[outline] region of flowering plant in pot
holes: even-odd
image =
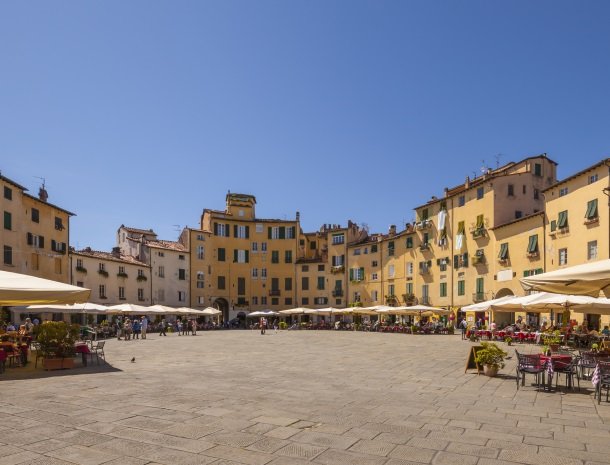
[[[72,357],[76,354],[74,346],[80,335],[80,329],[79,325],[62,322],[46,322],[40,325],[36,340],[44,357],[43,364],[46,368],[69,368],[73,366],[73,361]]]
[[[508,354],[500,348],[497,344],[490,342],[482,342],[481,344],[483,348],[477,351],[475,359],[476,363],[484,366],[484,374],[488,376],[495,376],[499,370],[505,366],[504,359]]]
[[[504,340],[507,344],[509,346],[511,346],[513,341],[512,337],[508,336],[506,336]]]

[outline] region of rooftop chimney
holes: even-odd
[[[120,247],[113,247],[112,251],[112,255],[117,258],[120,258],[121,252],[121,251]]]
[[[444,189],[444,196],[447,197],[448,197],[449,194],[449,190],[446,186]]]
[[[40,187],[38,195],[40,200],[44,202],[47,202],[48,197],[48,193],[45,188],[43,183],[43,186]]]
[[[389,228],[389,235],[392,236],[396,234],[396,225],[390,225]]]
[[[300,213],[298,210],[296,213],[296,221],[299,222],[300,220]]]
[[[465,182],[464,186],[467,190],[470,186],[470,180],[469,176],[467,176]]]

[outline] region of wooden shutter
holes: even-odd
[[[237,262],[238,260],[238,250],[236,249],[234,249],[234,257],[233,262]]]
[[[349,277],[350,281],[354,281],[354,269],[350,268],[349,271]]]
[[[286,235],[286,228],[284,226],[280,226],[282,227],[279,227],[279,239],[285,239]]]
[[[245,250],[245,262],[248,263],[249,263],[249,251],[247,250]]]
[[[52,239],[51,242],[51,249],[52,251],[56,251],[57,247],[56,245],[56,241]]]
[[[272,227],[268,227],[268,239],[272,239]]]
[[[464,267],[468,267],[468,254],[466,251],[462,256],[462,266]]]
[[[44,248],[44,238],[43,236],[39,236],[39,248]]]
[[[234,225],[233,231],[234,229],[234,235],[232,235],[236,238],[239,237],[238,234],[238,225]]]
[[[364,267],[360,267],[359,270],[359,276],[360,280],[364,280]]]
[[[27,240],[27,245],[33,245],[33,234],[29,232],[26,234]]]
[[[245,226],[245,236],[248,240],[249,236],[249,226]]]
[[[214,235],[217,236],[218,234],[218,223],[216,222],[215,221],[213,225]]]
[[[230,226],[229,224],[225,224],[225,237],[230,237]]]
[[[454,264],[454,268],[456,269],[459,268],[459,255],[454,255],[454,261],[453,259]]]

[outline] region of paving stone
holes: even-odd
[[[324,447],[328,447],[336,449],[347,449],[359,440],[355,438],[326,433],[321,433],[314,431],[303,431],[291,437],[291,440],[301,442],[312,444]]]
[[[50,439],[46,440],[40,441],[28,445],[22,446],[22,448],[41,454],[57,449],[66,447],[70,445],[68,442],[62,441],[55,439]],[[2,453],[6,453],[6,448],[11,446],[6,446],[2,448]]]
[[[220,428],[215,426],[206,426],[191,424],[174,424],[168,428],[161,431],[164,434],[186,438],[193,439],[198,439],[209,435],[216,432],[220,431]]]
[[[152,431],[160,431],[171,427],[177,423],[162,419],[149,417],[139,416],[133,416],[128,418],[117,421],[116,424],[127,427],[138,428],[147,430]]]
[[[206,440],[210,441],[216,444],[220,444],[224,445],[231,446],[245,447],[250,445],[261,439],[261,436],[247,433],[238,432],[234,432],[220,431],[221,432],[214,433],[206,437]]]
[[[274,430],[278,427],[275,425],[268,424],[262,423],[258,423],[242,430],[244,432],[253,434],[257,434],[261,435],[266,433],[272,430]]]
[[[500,452],[498,459],[532,465],[582,465],[582,460],[575,459],[568,457],[543,454],[532,454],[524,451],[504,450]]]
[[[25,462],[20,462],[19,465],[74,465],[74,462],[70,462],[63,460],[58,459],[51,457],[43,456],[33,460],[29,460]]]
[[[70,444],[75,444],[85,446],[89,446],[114,439],[112,438],[114,437],[95,433],[87,431],[78,430],[74,430],[68,432],[57,435],[57,439]]]
[[[477,463],[478,457],[473,456],[469,455],[463,455],[447,452],[439,452],[434,458],[432,462],[435,465],[473,465]]]
[[[263,437],[263,438],[249,445],[246,449],[253,450],[263,452],[272,453],[287,445],[289,442],[285,440],[275,438]]]
[[[273,417],[269,416],[260,416],[250,420],[256,423],[264,423],[271,424],[279,426],[289,426],[299,421],[299,419],[297,418]]]
[[[290,438],[301,431],[301,430],[289,427],[279,427],[265,433],[266,436],[268,436],[280,439],[286,439]]]
[[[328,465],[382,465],[386,462],[385,458],[360,454],[356,454],[348,451],[340,450],[328,449],[321,454],[313,459],[313,462]]]
[[[389,453],[389,457],[422,463],[430,463],[433,457],[436,453],[436,451],[429,449],[421,449],[421,448],[404,445],[399,445]]]
[[[349,450],[355,452],[361,452],[366,454],[383,456],[387,456],[396,446],[396,444],[389,442],[385,442],[381,440],[361,440],[351,446]]]
[[[292,442],[287,445],[277,450],[277,454],[286,456],[291,457],[309,459],[313,458],[321,453],[326,450],[326,447],[322,447],[316,446],[309,444],[307,444]]]
[[[274,458],[272,455],[265,453],[253,451],[248,451],[243,449],[221,445],[212,448],[206,451],[204,455],[222,459],[233,460],[248,465],[263,465],[269,462]]]
[[[77,445],[72,445],[61,449],[57,449],[49,452],[46,455],[62,460],[77,463],[80,465],[98,465],[111,460],[118,458],[117,455],[90,449],[90,448]]]
[[[30,451],[22,451],[17,453],[4,455],[4,453],[0,458],[0,465],[14,465],[33,460],[41,457],[40,454],[35,453]]]
[[[406,444],[413,447],[429,449],[436,450],[444,450],[449,443],[446,441],[434,438],[426,437],[428,438],[413,438]]]
[[[489,445],[485,446],[479,446],[461,443],[451,443],[447,446],[446,451],[457,454],[468,455],[482,457],[493,458],[497,458],[500,450],[489,447]]]

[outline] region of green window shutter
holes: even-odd
[[[524,270],[523,275],[524,277],[528,277],[530,275],[530,271],[528,270]]]
[[[279,227],[279,238],[281,239],[285,239],[286,235],[286,228],[284,226],[280,226],[282,227]]]
[[[350,268],[349,271],[349,277],[350,281],[354,281],[354,269]]]
[[[225,249],[223,248],[219,248],[218,251],[218,261],[225,261]]]
[[[230,237],[230,226],[229,224],[225,224],[225,237]]]
[[[469,253],[465,252],[462,257],[463,259],[463,267],[468,267],[468,254]]]
[[[543,272],[543,268],[540,268],[536,269],[535,275],[536,274],[542,274]]]
[[[11,230],[12,228],[12,216],[10,212],[6,212],[5,210],[4,215],[4,229]]]
[[[249,237],[249,226],[246,226],[245,229],[245,233],[247,240]]]
[[[499,259],[502,260],[506,260],[508,257],[508,243],[502,243],[499,255]]]
[[[57,243],[53,238],[51,241],[51,249],[52,251],[56,251],[57,247]]]
[[[481,278],[477,278],[476,283],[476,292],[479,293],[483,293],[484,291],[484,278],[480,277]]]
[[[27,241],[27,245],[33,245],[33,234],[29,232],[26,235]]]
[[[236,249],[234,249],[234,255],[233,262],[237,262],[238,260],[238,250]]]
[[[464,234],[465,230],[465,223],[464,221],[460,221],[458,224],[458,228],[457,235]]]
[[[217,236],[218,234],[218,223],[216,222],[215,221],[213,225],[214,235]]]
[[[538,248],[538,235],[536,234],[529,237],[529,241],[527,251],[529,253],[536,253]]]
[[[552,220],[550,224],[550,231],[553,232],[557,229],[557,222],[556,220]]]
[[[375,244],[371,246],[371,253],[376,253],[378,251],[378,247],[377,244]]]
[[[233,235],[236,239],[238,236],[238,226],[236,225],[235,224],[233,229],[234,233]]]
[[[476,224],[476,228],[478,229],[483,227],[484,223],[484,215],[482,214],[477,216]]]
[[[559,217],[557,225],[558,228],[562,229],[567,227],[568,225],[568,213],[567,211],[563,211],[559,213]]]
[[[459,255],[454,255],[454,267],[455,269],[459,268]]]
[[[364,267],[360,267],[359,270],[359,278],[360,280],[364,280]]]
[[[44,238],[43,236],[39,236],[39,248],[44,248]]]
[[[247,250],[245,250],[245,262],[248,263],[249,263],[249,251]]]
[[[586,216],[585,214],[586,219],[593,219],[597,217],[598,216],[597,207],[597,199],[595,199],[588,202],[587,207]]]
[[[291,238],[296,238],[296,228],[297,227],[293,226],[289,228],[290,230],[290,234]]]
[[[272,227],[268,227],[268,239],[272,239]]]

